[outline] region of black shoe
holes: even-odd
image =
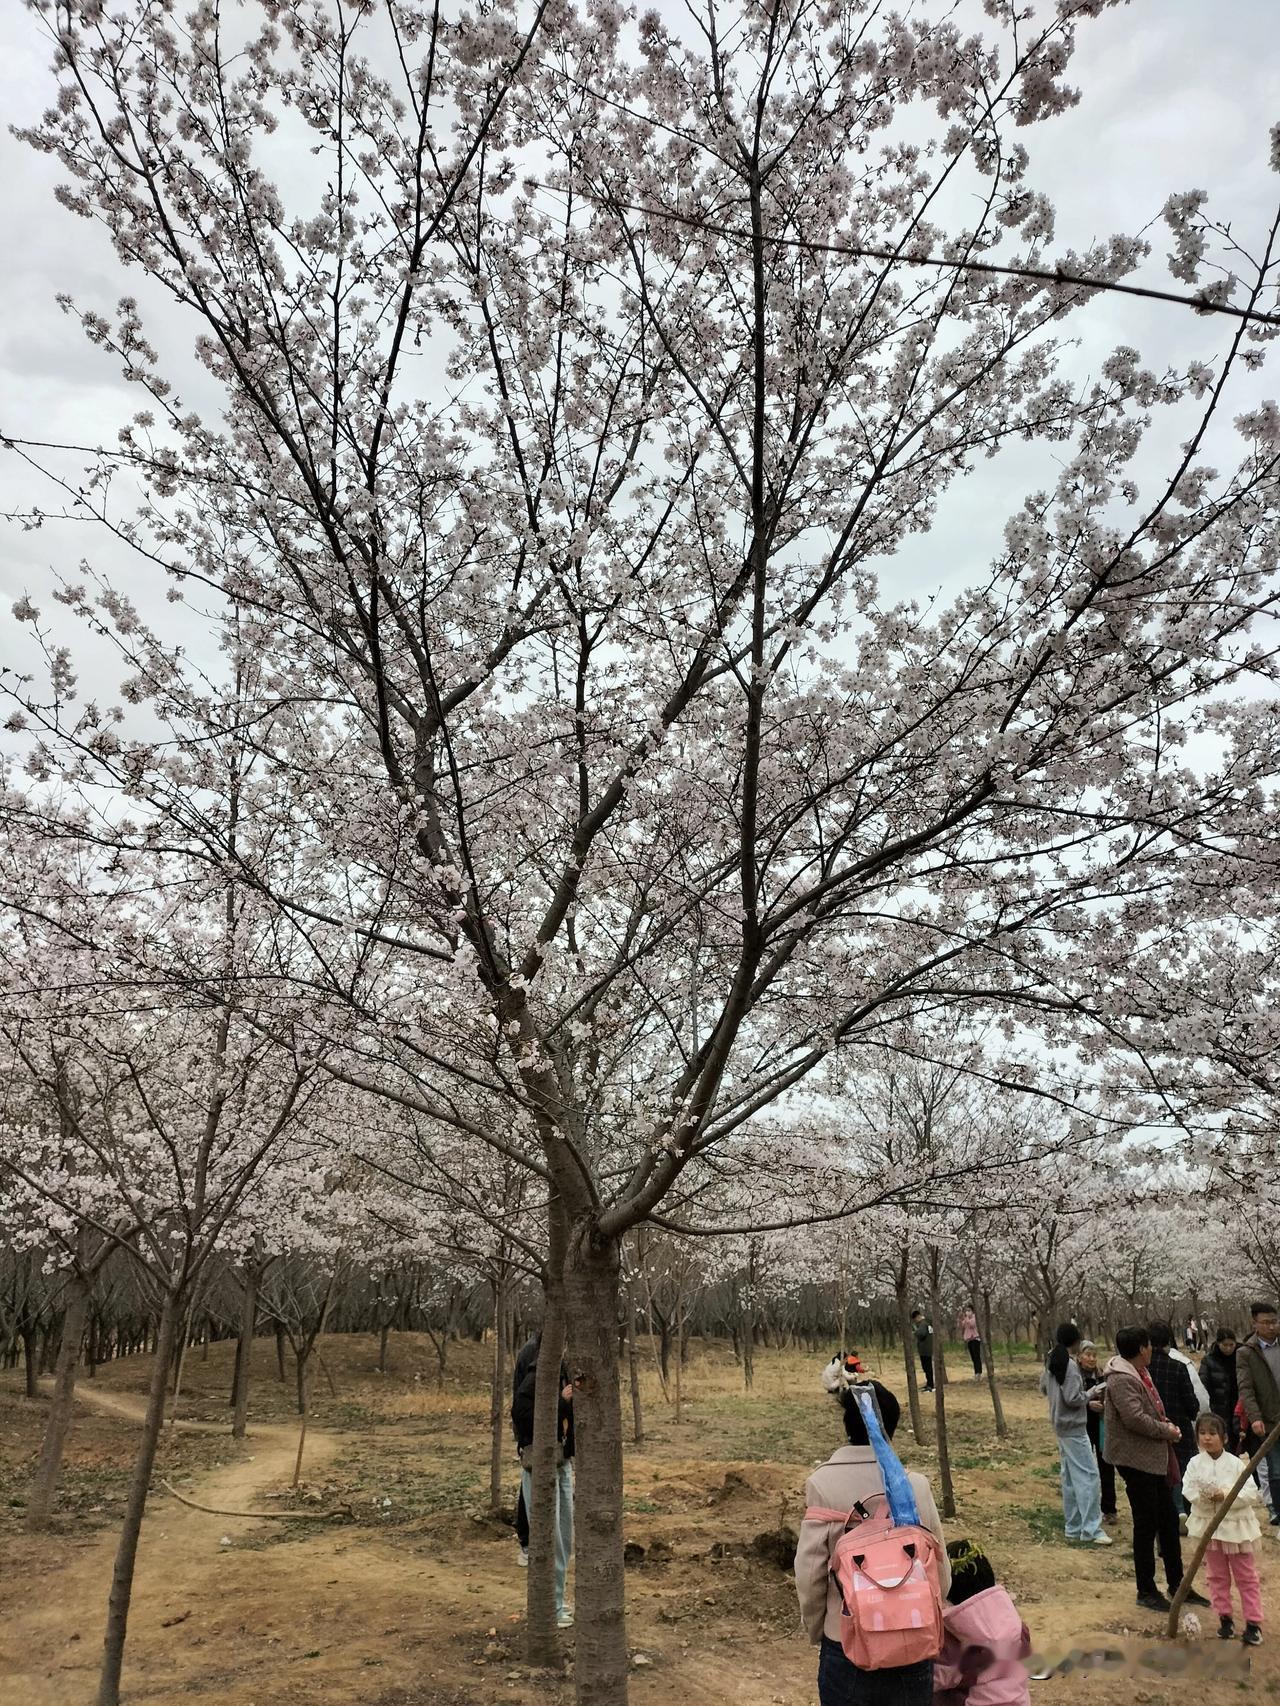
[[[1171,1608],[1171,1602],[1161,1593],[1157,1590],[1137,1594],[1136,1603],[1141,1607],[1150,1611],[1167,1613]]]
[[[1273,1526],[1280,1526],[1280,1514],[1272,1514],[1269,1519],[1270,1525]]]
[[[1219,1617],[1219,1625],[1218,1638],[1222,1640],[1230,1640],[1234,1638],[1235,1632],[1233,1617],[1229,1615],[1224,1615]]]
[[[1206,1607],[1210,1605],[1210,1601],[1205,1597],[1194,1590],[1190,1590],[1184,1597],[1183,1604],[1198,1607]]]
[[[1258,1646],[1262,1644],[1262,1632],[1259,1624],[1248,1622],[1242,1637],[1243,1644],[1250,1646]]]

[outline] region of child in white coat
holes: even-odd
[[[1210,1600],[1220,1619],[1219,1637],[1224,1640],[1234,1638],[1232,1580],[1238,1590],[1245,1623],[1243,1642],[1251,1647],[1261,1644],[1262,1600],[1253,1547],[1262,1534],[1257,1514],[1261,1500],[1257,1485],[1249,1479],[1211,1538],[1205,1557]],[[1196,1424],[1198,1455],[1189,1462],[1183,1478],[1183,1493],[1190,1506],[1188,1533],[1192,1538],[1202,1535],[1226,1496],[1245,1469],[1247,1462],[1226,1450],[1226,1426],[1216,1414],[1202,1414]]]

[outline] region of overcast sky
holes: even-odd
[[[1033,158],[1032,184],[1050,194],[1059,212],[1058,242],[1077,246],[1149,223],[1171,191],[1201,187],[1242,235],[1256,236],[1268,226],[1280,193],[1280,178],[1267,169],[1267,131],[1280,117],[1280,0],[1137,0],[1081,27],[1081,46],[1071,72],[1084,97],[1073,113],[1026,134]],[[6,130],[0,141],[0,227],[5,235],[0,283],[0,430],[26,437],[107,441],[140,400],[56,306],[55,294],[68,291],[85,307],[109,308],[125,292],[142,295],[136,276],[122,274],[100,233],[53,203],[54,165],[14,140]],[[952,588],[989,558],[1003,521],[1029,488],[1053,483],[1054,466],[1040,445],[982,464],[954,489],[931,536],[911,544],[893,571],[896,592]],[[1072,319],[1082,345],[1071,366],[1089,373],[1116,342],[1132,342],[1155,367],[1211,355],[1222,344],[1225,322],[1197,318],[1177,308],[1103,298]],[[51,563],[70,570],[88,552],[106,566],[114,561],[88,531],[63,524],[27,534],[9,526],[0,531],[0,664],[15,661],[10,602],[27,589],[41,603]],[[29,121],[54,98],[47,43],[24,6],[5,0],[0,6],[0,107],[8,124]],[[37,498],[28,476],[0,461],[2,506]],[[1280,390],[1275,356],[1258,389],[1269,396]],[[1167,247],[1162,226],[1154,233],[1160,257]],[[1161,265],[1151,276],[1168,285]]]

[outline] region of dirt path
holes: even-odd
[[[116,1537],[111,1531],[51,1547],[40,1538],[21,1544],[5,1592],[7,1616],[0,1625],[0,1676],[6,1680],[4,1697],[31,1706],[84,1706],[92,1697]],[[225,1561],[254,1557],[223,1545],[224,1538],[239,1540],[274,1525],[212,1515],[179,1504],[157,1485],[163,1463],[156,1474],[141,1537],[130,1621],[129,1677],[147,1669],[148,1651],[162,1635],[171,1670],[181,1625],[189,1622]],[[263,1504],[263,1491],[291,1478],[297,1445],[295,1427],[262,1425],[251,1427],[243,1447],[226,1438],[234,1460],[180,1490],[208,1505],[243,1511]],[[141,1425],[144,1405],[129,1395],[80,1388],[76,1398],[88,1408]],[[304,1467],[311,1478],[332,1458],[337,1442],[325,1432],[309,1432]],[[178,1422],[179,1430],[227,1434],[226,1427],[214,1423]],[[126,1697],[139,1701],[159,1698],[145,1686],[129,1686]]]

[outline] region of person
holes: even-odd
[[[1261,1645],[1262,1601],[1254,1547],[1261,1534],[1257,1511],[1261,1501],[1258,1489],[1251,1479],[1246,1481],[1235,1501],[1215,1531],[1204,1554],[1211,1603],[1219,1618],[1219,1638],[1234,1638],[1232,1581],[1239,1595],[1245,1627],[1242,1639],[1247,1646]],[[1199,1539],[1246,1467],[1246,1461],[1227,1450],[1227,1429],[1220,1416],[1205,1414],[1198,1419],[1196,1431],[1198,1451],[1185,1472],[1182,1485],[1190,1502],[1189,1535]]]
[[[1174,1490],[1175,1506],[1185,1512],[1185,1502],[1180,1491],[1181,1474],[1195,1452],[1195,1422],[1202,1408],[1184,1362],[1177,1361],[1171,1353],[1173,1334],[1168,1322],[1152,1321],[1147,1329],[1151,1350],[1148,1374],[1160,1397],[1166,1417],[1179,1425],[1179,1439],[1173,1444],[1178,1474]]]
[[[1122,1478],[1133,1520],[1133,1556],[1138,1605],[1153,1611],[1168,1612],[1171,1603],[1156,1587],[1155,1552],[1158,1544],[1170,1593],[1178,1591],[1183,1575],[1178,1517],[1171,1490],[1179,1474],[1173,1444],[1182,1437],[1179,1425],[1168,1419],[1149,1372],[1152,1350],[1148,1333],[1140,1326],[1122,1326],[1115,1335],[1116,1352],[1105,1368],[1104,1452]],[[1209,1602],[1193,1590],[1186,1595],[1186,1603],[1204,1606]]]
[[[911,1311],[911,1320],[915,1334],[917,1351],[925,1377],[924,1392],[932,1392],[934,1388],[933,1363],[933,1327],[920,1308]]]
[[[1105,1403],[1105,1379],[1098,1367],[1096,1346],[1092,1340],[1083,1339],[1076,1351],[1076,1361],[1081,1373],[1087,1396],[1086,1425],[1087,1434],[1099,1473],[1101,1512],[1104,1521],[1118,1517],[1115,1470],[1103,1454],[1103,1414]]]
[[[520,1349],[515,1359],[512,1380],[512,1392],[513,1400],[530,1368],[536,1364],[541,1338],[540,1332],[531,1336]],[[529,1525],[522,1473],[517,1498],[515,1526],[519,1549],[518,1561],[521,1568],[528,1568]],[[517,1450],[519,1453],[519,1442],[517,1438]]]
[[[1029,1677],[1024,1661],[1031,1651],[1030,1635],[1007,1590],[998,1584],[989,1558],[974,1542],[965,1539],[949,1542],[947,1550],[952,1576],[944,1618],[944,1647],[934,1667],[934,1706],[1030,1706]]]
[[[970,1301],[957,1317],[957,1328],[966,1346],[973,1365],[974,1379],[981,1379],[983,1371],[982,1343],[974,1306]]]
[[[566,1364],[562,1363],[559,1371],[560,1381],[555,1452],[556,1484],[553,1497],[555,1602],[558,1628],[570,1628],[574,1622],[573,1610],[565,1603],[565,1584],[568,1562],[573,1546],[573,1461],[575,1445],[572,1397],[573,1391]],[[532,1509],[532,1451],[534,1432],[534,1414],[538,1360],[536,1356],[524,1373],[512,1402],[511,1417],[522,1465],[522,1491],[527,1511]]]
[[[1193,1351],[1198,1349],[1198,1327],[1195,1317],[1191,1315],[1184,1330],[1184,1342],[1187,1349]]]
[[[1223,1419],[1228,1428],[1228,1447],[1233,1452],[1240,1450],[1240,1436],[1236,1424],[1235,1415],[1239,1397],[1236,1359],[1238,1344],[1235,1330],[1223,1326],[1216,1333],[1214,1342],[1202,1359],[1199,1372],[1209,1400],[1203,1408]]]
[[[1085,1541],[1102,1547],[1113,1544],[1102,1525],[1100,1478],[1088,1437],[1087,1424],[1088,1399],[1081,1371],[1072,1353],[1083,1343],[1079,1327],[1069,1322],[1058,1325],[1055,1346],[1050,1353],[1040,1380],[1040,1390],[1048,1400],[1050,1417],[1058,1445],[1065,1530],[1068,1541]]]
[[[1184,1367],[1188,1374],[1197,1405],[1197,1415],[1210,1408],[1208,1391],[1203,1382],[1196,1364],[1191,1357],[1171,1343],[1167,1350],[1170,1358]]]
[[[841,1644],[841,1596],[831,1569],[832,1554],[845,1529],[843,1522],[804,1521],[793,1565],[802,1622],[812,1644],[819,1647],[818,1689],[820,1706],[933,1706],[933,1661],[874,1671],[862,1671],[847,1658]],[[809,1477],[805,1487],[805,1508],[852,1511],[857,1504],[880,1498],[884,1491],[884,1479],[868,1434],[865,1418],[852,1391],[846,1385],[834,1394],[841,1406],[847,1443]],[[942,1528],[932,1490],[924,1475],[911,1471],[908,1478],[922,1525],[938,1542],[940,1587],[945,1596],[952,1582]],[[874,1379],[870,1383],[885,1436],[891,1441],[900,1419],[900,1405],[891,1391]]]
[[[1255,1452],[1280,1418],[1280,1320],[1274,1303],[1258,1301],[1251,1305],[1252,1331],[1237,1352],[1237,1380],[1240,1403],[1249,1429],[1249,1455]],[[1271,1450],[1265,1460],[1271,1507],[1270,1525],[1280,1527],[1280,1448],[1280,1444]]]

